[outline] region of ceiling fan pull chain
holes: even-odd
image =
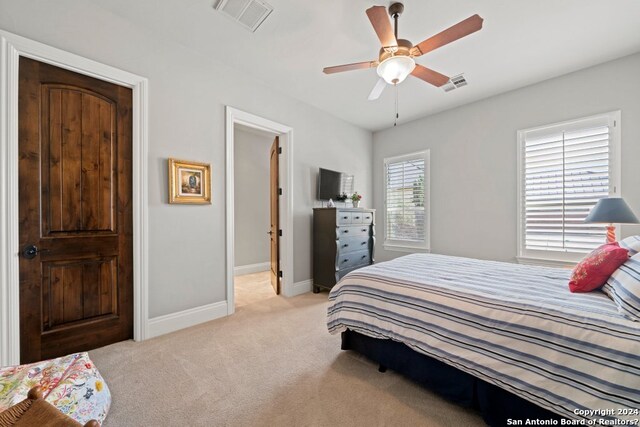
[[[397,126],[397,121],[399,117],[398,108],[398,83],[394,84],[395,88],[395,114],[394,127]]]

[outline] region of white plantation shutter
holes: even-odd
[[[408,247],[428,248],[427,228],[428,224],[427,218],[429,205],[427,176],[428,166],[428,152],[422,152],[409,155],[385,159],[385,222],[386,226],[385,245],[392,245]]]
[[[582,254],[589,252],[606,241],[606,230],[604,224],[588,224],[583,221],[598,200],[615,192],[611,173],[616,167],[613,154],[612,131],[615,121],[609,114],[548,127],[521,132],[521,216],[521,255],[542,255],[554,258],[570,259],[571,255]],[[554,254],[570,254],[570,257],[554,256]]]

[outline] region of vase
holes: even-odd
[[[360,203],[359,199],[358,201],[352,201],[352,204],[353,208],[358,208]]]

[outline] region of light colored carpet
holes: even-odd
[[[235,300],[236,310],[240,310],[244,306],[265,300],[277,296],[270,282],[271,275],[270,271],[237,276],[234,278]]]
[[[390,371],[384,374],[377,372],[377,366],[356,354],[340,350],[340,337],[328,334],[325,324],[327,292],[317,294],[307,294],[292,298],[274,297],[244,306],[233,315],[140,343],[128,341],[91,351],[90,355],[106,380],[112,394],[113,402],[105,426],[418,426],[484,426],[481,418],[476,414],[448,402]]]

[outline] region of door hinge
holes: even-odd
[[[282,147],[278,147],[278,154],[282,154]]]
[[[281,238],[283,234],[282,229],[279,229],[278,234]]]
[[[283,276],[283,272],[280,270],[279,269],[278,275],[281,279]]]
[[[278,191],[278,195],[283,195],[283,191],[282,188],[279,188]]]

